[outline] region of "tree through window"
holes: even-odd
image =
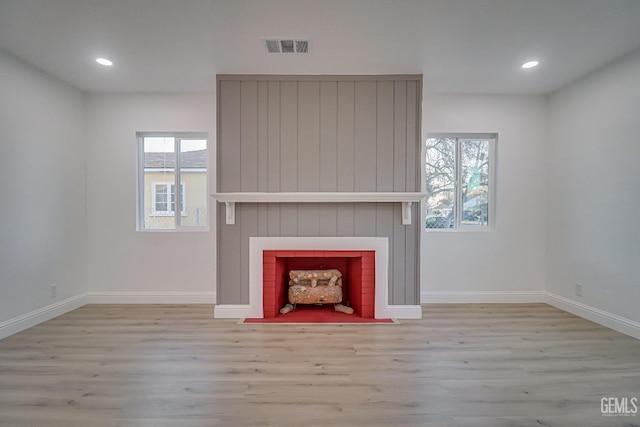
[[[427,229],[486,229],[493,225],[494,215],[492,205],[494,180],[493,175],[496,135],[432,135],[427,138],[425,165],[427,204],[425,225]]]

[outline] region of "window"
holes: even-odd
[[[207,136],[203,134],[190,134],[138,133],[138,211],[137,226],[138,230],[208,230],[208,169]]]
[[[152,215],[173,215],[175,211],[175,183],[159,182],[155,182],[151,184],[153,187],[152,200],[153,211]],[[181,184],[180,199],[180,205],[182,208],[181,215],[186,217],[185,204],[185,185],[183,181]]]
[[[426,158],[425,169],[427,198],[425,225],[427,229],[486,230],[493,226],[495,216],[493,211],[495,150],[497,135],[478,134],[444,135],[437,134],[428,136],[426,143]]]

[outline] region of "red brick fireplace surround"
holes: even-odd
[[[360,251],[356,250],[340,251],[331,250],[325,251],[303,250],[264,250],[263,255],[263,307],[265,319],[288,316],[279,314],[280,309],[287,303],[288,274],[290,270],[299,269],[339,269],[343,275],[343,304],[351,306],[354,310],[353,318],[373,319],[375,314],[375,251],[369,250]]]

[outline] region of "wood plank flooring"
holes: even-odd
[[[476,304],[472,305],[423,305],[424,318],[388,325],[308,325],[240,324],[235,320],[213,319],[211,305],[89,305],[0,341],[0,426],[97,426],[189,426],[459,426],[463,427],[542,426],[640,426],[640,415],[609,417],[601,416],[601,397],[640,397],[640,341],[543,304]]]

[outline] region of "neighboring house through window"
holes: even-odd
[[[425,225],[427,229],[466,230],[487,230],[493,228],[495,215],[493,205],[495,189],[495,158],[496,134],[429,134],[426,143],[425,172],[427,197]]]
[[[189,230],[208,229],[208,166],[207,135],[191,133],[138,133],[138,230]]]

